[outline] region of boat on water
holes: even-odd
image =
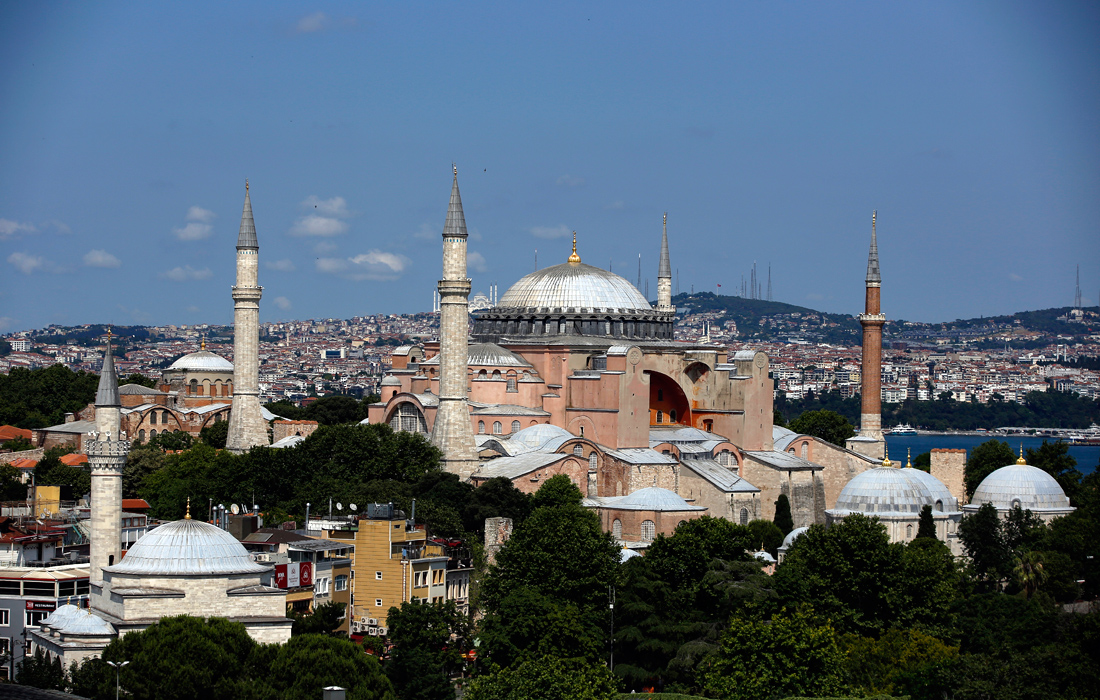
[[[918,434],[917,430],[908,424],[900,424],[888,431],[888,435],[906,435],[915,436]]]

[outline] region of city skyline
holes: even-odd
[[[0,89],[10,107],[0,117],[0,240],[5,274],[0,277],[0,333],[58,323],[166,324],[227,323],[231,317],[232,255],[244,178],[250,178],[260,247],[261,321],[427,311],[439,269],[438,252],[452,161],[458,163],[470,235],[470,272],[475,293],[511,284],[535,268],[564,262],[574,228],[583,260],[634,280],[639,253],[646,285],[655,291],[662,214],[669,211],[669,241],[678,289],[736,294],[755,261],[771,269],[775,300],[835,313],[858,313],[872,209],[877,209],[887,319],[941,321],[1071,305],[1079,262],[1084,304],[1093,307],[1100,284],[1100,141],[1090,121],[1100,105],[1100,52],[1090,32],[1100,13],[1088,5],[974,4],[968,6],[696,7],[684,13],[655,5],[535,8],[434,6],[426,13],[396,6],[244,4],[231,7],[11,6],[2,9]]]

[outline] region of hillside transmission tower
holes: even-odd
[[[773,300],[772,295],[772,291],[771,268],[769,262],[768,268],[767,289],[767,293],[766,300],[770,302]]]
[[[1078,263],[1076,273],[1076,283],[1074,305],[1074,309],[1080,310],[1082,306],[1082,295],[1080,285],[1080,280],[1079,265]]]

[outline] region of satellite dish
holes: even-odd
[[[354,512],[357,511],[357,505],[353,503],[349,505],[350,510]]]
[[[239,506],[235,503],[232,503],[230,509],[232,514],[237,515],[239,514],[240,510]]]
[[[338,511],[342,511],[343,507],[341,503],[340,502],[336,502],[336,507]]]

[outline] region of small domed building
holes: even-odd
[[[204,402],[212,402],[216,399],[228,399],[232,397],[234,365],[224,358],[205,349],[204,339],[199,351],[187,354],[173,362],[162,374],[160,390],[166,392],[173,392],[179,397],[184,397],[189,405],[198,405]]]
[[[992,504],[1003,519],[1015,508],[1030,511],[1047,523],[1055,518],[1067,515],[1075,510],[1055,478],[1043,470],[1027,464],[1022,453],[1016,463],[995,470],[980,483],[969,504],[963,507],[963,513],[974,514],[986,503]]]
[[[833,508],[826,510],[826,524],[831,525],[854,513],[876,518],[886,527],[891,542],[907,543],[915,538],[919,525],[920,513],[924,506],[931,506],[937,538],[948,546],[955,555],[961,554],[961,544],[958,539],[958,526],[963,514],[956,499],[944,484],[930,474],[910,467],[896,468],[887,456],[880,467],[863,472],[852,479],[842,490]]]

